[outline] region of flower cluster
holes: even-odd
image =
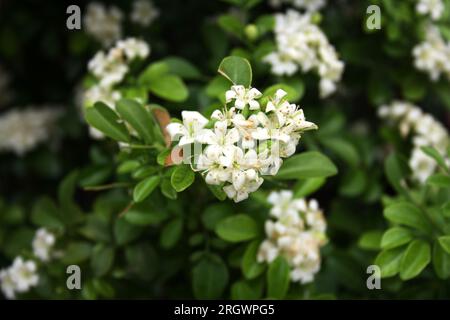
[[[274,7],[280,7],[283,3],[290,4],[299,9],[303,9],[309,12],[313,12],[318,11],[323,8],[326,4],[326,0],[270,0],[269,3]]]
[[[313,281],[315,274],[319,271],[321,262],[320,249],[327,241],[325,233],[326,229],[326,222],[322,213],[316,200],[294,199],[292,191],[288,190],[284,190],[279,192],[272,192],[269,196],[268,200],[273,206],[270,211],[270,216],[275,220],[267,220],[265,226],[267,239],[262,242],[260,246],[257,258],[259,262],[265,262],[270,263],[279,256],[284,257],[287,261],[291,268],[290,276],[292,281],[296,282],[307,283]]]
[[[19,256],[14,259],[14,260],[11,266],[8,268],[0,270],[0,279],[1,289],[6,298],[10,299],[14,299],[17,293],[24,293],[28,291],[33,287],[37,286],[39,279],[37,272],[38,270],[36,262],[32,260],[25,260]],[[51,251],[55,243],[55,235],[44,228],[40,228],[36,232],[32,243],[33,253],[35,257],[44,262],[48,261],[51,255]]]
[[[33,252],[36,257],[42,261],[45,262],[49,260],[51,256],[51,251],[55,243],[55,236],[44,228],[39,228],[36,233],[32,243]]]
[[[395,101],[391,105],[383,106],[379,109],[379,113],[380,117],[389,119],[399,124],[400,132],[404,136],[412,135],[412,141],[414,146],[409,163],[412,170],[413,178],[423,184],[428,177],[436,171],[437,165],[434,160],[425,154],[420,148],[424,146],[432,146],[445,157],[446,151],[450,143],[449,135],[444,126],[430,115],[423,112],[419,107],[407,102]]]
[[[445,10],[445,6],[442,0],[418,0],[416,7],[417,14],[418,13],[422,15],[428,15],[430,16],[432,20],[439,20],[442,16]]]
[[[1,288],[6,298],[11,299],[15,298],[16,293],[23,293],[29,291],[29,289],[37,285],[39,280],[39,276],[37,274],[37,266],[35,262],[31,260],[26,261],[21,257],[16,257],[13,263],[10,267],[6,269],[0,270],[0,276]]]
[[[450,43],[445,41],[442,37],[437,27],[429,24],[426,31],[426,40],[414,47],[413,52],[415,68],[427,72],[432,80],[435,81],[439,80],[442,73],[450,80]]]
[[[270,53],[262,59],[271,65],[271,70],[274,75],[292,75],[300,69],[305,73],[313,70],[317,72],[320,77],[320,95],[323,99],[336,91],[336,85],[341,79],[344,68],[344,63],[338,59],[338,55],[335,49],[329,42],[326,36],[320,28],[311,21],[311,17],[310,13],[302,14],[293,10],[289,10],[286,14],[276,14],[275,19],[275,32],[277,51]]]
[[[129,70],[129,66],[132,61],[136,59],[146,59],[150,53],[150,46],[145,42],[132,37],[127,39],[118,41],[115,46],[106,53],[100,50],[88,63],[88,70],[97,78],[97,84],[91,87],[84,92],[83,101],[83,105],[86,107],[92,106],[95,102],[100,101],[113,108],[115,103],[122,98],[121,92],[114,87],[122,82]],[[103,134],[91,127],[90,128],[92,137],[97,138],[102,138]]]
[[[47,107],[39,109],[31,107],[23,110],[12,110],[8,112],[0,117],[0,151],[12,151],[18,155],[22,155],[34,148],[38,144],[50,138],[52,132],[55,128],[56,121],[60,114],[58,110],[54,108]]]
[[[159,11],[154,5],[151,1],[145,0],[137,0],[133,2],[132,12],[131,10],[130,17],[131,21],[144,27],[148,27],[159,15]]]
[[[194,169],[203,173],[208,184],[222,186],[225,193],[236,202],[246,199],[250,193],[256,191],[263,182],[262,175],[276,175],[282,163],[282,158],[288,157],[295,153],[297,145],[303,132],[318,127],[313,123],[306,121],[303,111],[294,104],[290,104],[285,98],[287,93],[280,89],[263,107],[259,99],[263,95],[255,88],[248,89],[240,85],[234,85],[226,94],[227,105],[232,105],[229,109],[213,111],[210,121],[198,112],[186,111],[182,112],[183,123],[171,123],[166,127],[173,141],[177,140],[179,147],[194,145],[200,145],[201,149],[192,156],[183,147],[183,157]],[[211,124],[212,129],[206,128],[207,124]]]
[[[88,4],[87,10],[84,16],[84,21],[83,21],[86,32],[91,35],[105,47],[107,47],[122,37],[122,28],[121,24],[123,17],[121,10],[115,6],[106,7],[102,4],[95,2]]]

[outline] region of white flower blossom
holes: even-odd
[[[290,4],[299,9],[303,9],[309,12],[313,12],[318,11],[323,8],[326,4],[326,0],[269,0],[270,5],[274,7],[280,7],[283,3]]]
[[[256,110],[260,108],[259,102],[256,100],[262,96],[261,92],[254,88],[248,89],[241,85],[235,85],[230,88],[226,93],[226,102],[228,103],[234,100],[234,107],[241,110],[245,108],[248,104],[250,110]]]
[[[36,257],[42,261],[48,261],[50,258],[51,251],[55,243],[55,236],[44,228],[38,229],[32,242],[33,252]]]
[[[150,49],[147,43],[143,41],[139,40],[135,38],[129,38],[127,39],[118,41],[117,46],[117,48],[122,49],[128,59],[131,61],[137,58],[143,59],[147,58],[150,52]]]
[[[414,47],[413,52],[415,66],[417,69],[428,73],[431,80],[437,82],[443,73],[450,82],[450,42],[445,42],[436,26],[429,25],[426,30],[425,41]]]
[[[88,5],[83,21],[86,32],[91,35],[105,47],[109,46],[122,37],[122,28],[121,24],[123,17],[123,15],[120,9],[114,6],[107,8],[102,4],[95,2]]]
[[[329,42],[326,36],[320,28],[311,21],[311,16],[309,13],[303,14],[293,10],[289,10],[284,14],[275,14],[275,37],[277,50],[264,57],[263,61],[271,65],[271,70],[274,75],[286,75],[291,76],[300,69],[304,73],[311,71],[315,71],[321,79],[319,87],[321,99],[327,97],[336,91],[338,82],[340,81],[344,70],[344,63],[338,57],[336,50]]]
[[[159,15],[159,11],[154,5],[152,1],[146,0],[135,0],[133,3],[132,10],[130,16],[131,21],[144,27],[148,27]]]
[[[430,16],[432,20],[439,20],[442,16],[444,12],[445,8],[444,2],[441,0],[418,0],[418,2],[416,6],[416,10],[418,14],[424,15],[428,15]]]
[[[196,139],[198,134],[202,132],[203,129],[208,122],[206,118],[198,112],[194,111],[183,111],[182,114],[183,123],[172,123],[167,126],[167,130],[170,135],[172,140],[179,139],[179,146],[182,146],[194,143]]]
[[[281,166],[283,158],[294,154],[302,132],[317,128],[316,124],[306,121],[302,110],[286,101],[286,92],[278,90],[273,97],[269,97],[267,104],[262,106],[258,100],[262,96],[257,89],[247,89],[242,86],[233,86],[226,94],[226,101],[234,106],[229,109],[213,111],[210,121],[197,112],[187,111],[182,111],[182,123],[173,122],[166,127],[172,139],[180,147],[201,145],[195,150],[193,155],[183,153],[184,159],[194,170],[199,171],[205,176],[206,183],[213,185],[220,185],[227,196],[237,202],[247,199],[250,193],[254,192],[263,184],[263,175],[275,175]],[[249,104],[247,111],[241,111]],[[215,127],[206,126],[210,123]]]
[[[15,299],[16,295],[16,284],[9,269],[5,269],[7,270],[0,270],[0,278],[1,288],[3,293],[7,299]]]
[[[14,109],[0,116],[0,151],[12,151],[20,156],[33,149],[40,143],[49,139],[56,126],[56,121],[60,114],[60,112],[55,108],[50,107],[40,108],[29,107],[29,108],[21,110]]]
[[[283,256],[286,260],[291,268],[290,276],[293,282],[307,283],[313,281],[315,275],[320,269],[320,249],[326,242],[326,222],[322,213],[316,200],[294,199],[292,190],[284,190],[279,192],[273,192],[269,195],[268,200],[272,205],[270,215],[274,220],[267,220],[265,226],[267,238],[261,244],[257,256],[258,262],[265,262],[270,263],[279,256]]]
[[[430,115],[423,112],[419,107],[407,102],[395,101],[390,105],[383,106],[379,108],[379,116],[385,118],[398,124],[400,132],[404,137],[408,136],[412,136],[413,148],[409,162],[409,165],[412,170],[413,179],[421,183],[425,182],[429,176],[433,174],[437,169],[437,163],[420,149],[424,146],[429,146],[433,147],[445,158],[447,149],[450,145],[450,138],[445,127]]]
[[[88,69],[97,80],[96,84],[86,89],[82,95],[82,103],[83,107],[91,107],[99,100],[111,108],[114,108],[116,102],[122,98],[122,94],[117,88],[123,81],[129,70],[130,63],[136,59],[144,59],[148,57],[150,53],[150,46],[144,41],[134,38],[128,38],[123,40],[118,41],[116,45],[107,52],[101,51],[96,54],[88,63]],[[91,137],[95,139],[103,139],[105,135],[91,126],[89,129]]]
[[[17,293],[24,293],[29,291],[33,287],[37,286],[39,281],[39,277],[37,273],[37,267],[35,262],[31,260],[26,261],[21,257],[16,257],[14,260],[12,265],[8,268],[0,271],[0,276],[1,288],[6,298],[11,299],[15,299]]]

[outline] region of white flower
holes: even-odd
[[[27,292],[30,288],[35,286],[38,284],[39,278],[37,274],[37,268],[36,264],[33,260],[24,261],[22,257],[16,257],[12,265],[9,269],[10,276],[15,285],[15,291],[22,293]]]
[[[30,107],[23,110],[11,110],[0,117],[0,151],[12,151],[20,156],[33,149],[40,143],[49,139],[56,126],[56,121],[60,114],[60,112],[54,108],[47,107],[39,109]]]
[[[226,102],[228,103],[235,99],[234,106],[238,109],[244,109],[248,104],[250,110],[256,110],[260,108],[259,102],[255,100],[262,96],[261,92],[254,88],[248,89],[241,85],[233,85],[230,90],[226,92]]]
[[[15,299],[16,284],[12,277],[11,273],[9,269],[5,269],[7,270],[0,270],[0,278],[1,288],[3,293],[7,299]]]
[[[227,127],[227,121],[217,121],[214,126],[214,130],[206,129],[201,132],[197,137],[197,141],[201,143],[210,145],[209,149],[214,149],[216,153],[220,153],[225,148],[229,146],[233,145],[238,142],[240,138],[239,131],[235,128],[228,130]]]
[[[274,7],[280,7],[283,3],[287,3],[290,4],[299,9],[303,9],[309,12],[313,12],[318,11],[323,8],[326,4],[326,0],[269,0],[270,5]]]
[[[278,140],[286,143],[290,141],[290,136],[283,129],[282,124],[280,124],[277,117],[269,115],[268,117],[264,112],[259,112],[257,115],[258,120],[262,125],[262,127],[259,127],[253,132],[252,137],[258,140]]]
[[[112,6],[108,8],[99,3],[93,2],[88,5],[87,11],[84,15],[84,21],[83,21],[86,32],[91,35],[105,47],[109,46],[117,40],[121,38],[122,32],[121,24],[123,17],[123,15],[119,8]]]
[[[130,16],[131,21],[144,27],[148,27],[159,15],[159,11],[150,0],[135,0],[133,3],[132,10]]]
[[[400,132],[404,137],[412,135],[413,148],[409,162],[409,165],[412,170],[412,178],[417,181],[423,184],[427,179],[431,175],[436,171],[437,167],[435,161],[421,150],[422,146],[432,146],[446,159],[446,151],[450,144],[450,138],[445,127],[430,115],[423,113],[419,107],[407,102],[395,101],[390,105],[379,108],[379,116],[387,119],[398,124]]]
[[[197,135],[205,126],[209,121],[203,116],[199,112],[193,111],[183,111],[182,114],[183,124],[177,123],[172,123],[167,126],[167,130],[171,137],[172,141],[179,138],[179,142],[178,145],[181,146],[187,145],[195,142]]]
[[[220,185],[227,196],[237,202],[247,199],[250,193],[254,192],[260,187],[264,180],[262,175],[276,175],[283,161],[281,157],[286,157],[294,153],[302,132],[318,127],[312,123],[306,121],[302,110],[286,101],[286,93],[279,89],[262,109],[268,113],[260,112],[260,102],[256,100],[262,95],[257,89],[246,89],[242,86],[232,86],[226,95],[227,101],[236,100],[235,107],[223,110],[215,110],[211,116],[211,120],[214,124],[214,129],[206,129],[205,126],[209,121],[197,112],[182,111],[183,124],[175,122],[168,125],[167,129],[173,141],[176,140],[179,147],[196,142],[194,150],[194,155],[182,153],[184,157],[195,171],[199,171],[204,175],[206,183],[214,185]],[[240,111],[248,104],[250,105],[248,113]]]
[[[119,48],[123,50],[126,56],[130,61],[139,58],[143,59],[147,58],[150,52],[150,50],[149,46],[146,42],[139,40],[135,38],[129,38],[127,39],[118,41],[117,46],[117,48]]]
[[[429,25],[426,30],[426,35],[424,41],[415,46],[412,53],[414,57],[414,64],[417,69],[428,73],[431,80],[437,82],[443,73],[450,81],[450,43],[444,41],[437,27],[432,25]]]
[[[42,261],[48,261],[50,258],[51,249],[52,249],[55,243],[55,236],[44,228],[38,229],[32,242],[33,252],[36,257]]]
[[[439,20],[442,16],[444,12],[445,8],[444,2],[441,0],[418,0],[418,2],[416,6],[416,10],[419,14],[424,15],[430,15],[433,21],[434,20]]]
[[[307,13],[303,15],[293,10],[289,10],[284,14],[275,14],[275,37],[277,50],[264,57],[262,61],[270,64],[272,73],[276,75],[286,75],[290,76],[297,72],[299,68],[305,73],[314,70],[321,77],[320,88],[320,95],[322,99],[336,91],[337,84],[341,79],[344,68],[344,63],[338,59],[338,54],[321,29],[311,21],[311,15]]]
[[[100,86],[94,85],[83,93],[83,107],[91,107],[97,102],[101,101],[102,102],[111,108],[115,108],[115,103],[120,100],[122,96],[120,92],[112,89]]]
[[[326,241],[326,222],[316,200],[305,201],[307,199],[294,199],[292,191],[288,190],[284,190],[279,192],[272,192],[269,196],[268,200],[273,206],[270,211],[270,215],[276,220],[267,220],[265,226],[267,239],[262,242],[259,249],[257,257],[257,261],[270,263],[279,255],[283,256],[286,260],[291,268],[291,280],[295,282],[306,283],[311,282],[320,268],[320,247],[324,245]]]
[[[99,85],[106,88],[109,88],[114,85],[119,83],[123,80],[125,76],[128,71],[128,66],[124,62],[122,58],[122,51],[115,48],[110,50],[107,55],[101,51],[97,53],[91,61],[89,61],[88,66],[89,71],[99,79]]]
[[[272,52],[263,58],[263,62],[265,62],[271,65],[271,71],[274,75],[278,75],[280,76],[284,75],[291,76],[295,74],[298,70],[298,65],[294,61],[291,56],[283,54],[283,52]]]

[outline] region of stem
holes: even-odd
[[[128,187],[132,184],[129,183],[121,182],[118,182],[114,183],[103,185],[87,187],[84,188],[85,191],[99,191],[111,189],[116,188],[121,188]]]
[[[119,213],[118,218],[121,218],[130,210],[134,203],[134,201],[132,201]]]

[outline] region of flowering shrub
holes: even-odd
[[[0,7],[0,294],[5,299],[193,298],[198,299],[395,299],[448,298],[450,294],[450,116],[450,0],[369,1],[273,0],[178,1],[174,0],[88,1],[81,9],[81,30],[67,30],[61,18],[65,3],[39,4],[6,0]],[[79,284],[71,283],[70,272],[80,270]],[[370,286],[370,275],[380,280],[381,288]],[[370,27],[376,20],[376,5],[380,10],[379,28]],[[29,22],[31,28],[23,29],[23,21]]]

